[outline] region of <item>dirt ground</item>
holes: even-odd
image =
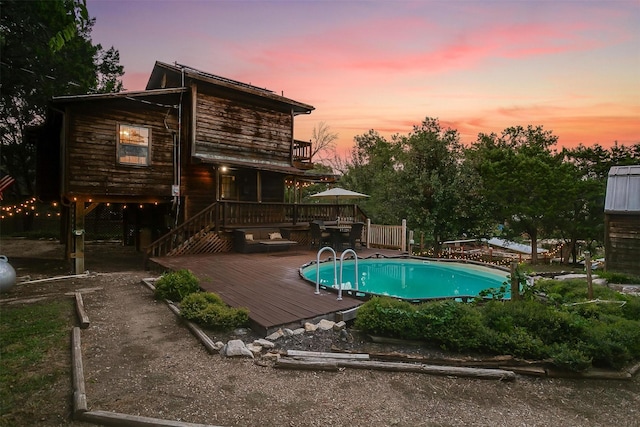
[[[513,382],[430,376],[422,374],[345,369],[336,372],[279,370],[263,360],[231,359],[209,354],[164,303],[155,300],[140,279],[154,275],[142,269],[142,257],[132,249],[112,243],[88,244],[86,268],[92,273],[89,278],[75,278],[28,284],[19,284],[0,296],[0,310],[40,298],[73,298],[66,293],[81,290],[91,325],[82,332],[82,349],[88,405],[90,409],[221,426],[516,426],[640,426],[640,380],[637,375],[632,381],[553,379],[520,376]],[[50,354],[51,363],[63,363],[69,371],[69,377],[60,379],[53,388],[33,398],[39,405],[26,404],[15,414],[2,414],[8,425],[89,426],[71,419],[72,393],[69,354]],[[13,239],[1,239],[0,252],[8,257],[19,278],[32,280],[69,274],[71,265],[63,260],[63,249],[56,241]],[[278,344],[280,349],[290,348],[326,351],[340,339],[332,331],[308,334]],[[371,351],[373,344],[357,341],[353,345]],[[211,335],[214,340],[226,340],[234,337]],[[255,337],[250,334],[240,338],[249,343]]]

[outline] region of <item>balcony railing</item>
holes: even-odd
[[[292,158],[294,165],[304,168],[307,167],[309,168],[313,167],[312,162],[312,143],[309,141],[294,140]]]

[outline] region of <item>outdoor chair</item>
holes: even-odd
[[[316,246],[320,247],[326,244],[329,245],[331,244],[331,237],[330,233],[322,230],[320,221],[313,221],[310,223],[311,241],[311,246]]]
[[[349,248],[355,249],[357,243],[359,242],[362,248],[362,234],[364,223],[360,222],[352,224],[349,232],[343,234],[342,244],[347,243]]]

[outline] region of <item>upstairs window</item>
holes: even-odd
[[[150,128],[138,126],[120,124],[118,127],[118,160],[120,164],[145,166],[149,164],[150,133]]]

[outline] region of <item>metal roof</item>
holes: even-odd
[[[608,175],[605,203],[605,213],[640,213],[640,165],[632,165],[628,166],[616,166],[611,168]]]

